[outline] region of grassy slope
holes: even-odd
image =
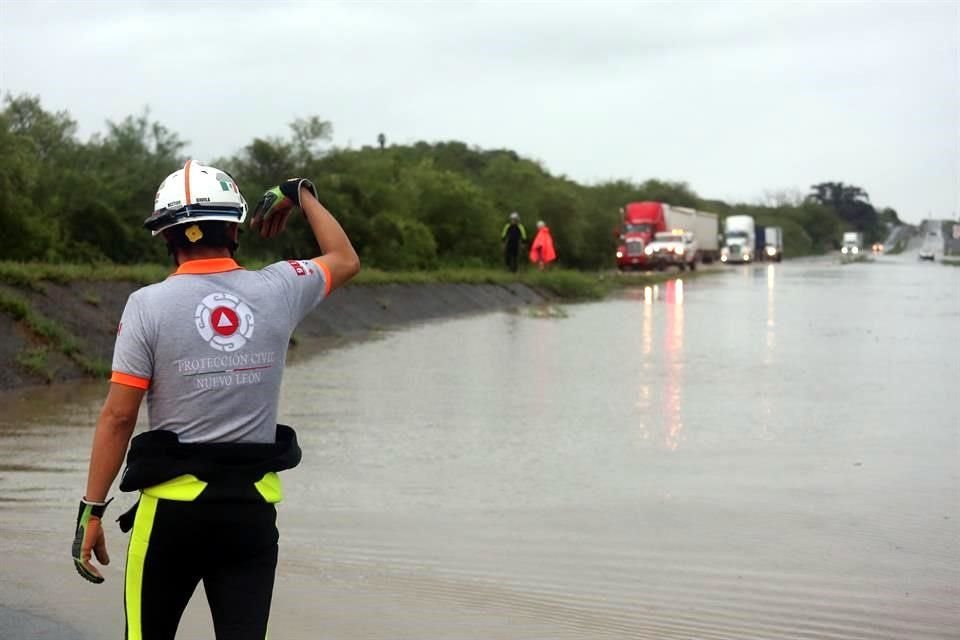
[[[31,336],[33,343],[17,356],[18,365],[33,375],[50,380],[50,374],[46,367],[47,354],[51,351],[59,352],[71,360],[88,375],[105,376],[110,372],[108,363],[91,360],[79,349],[80,341],[56,320],[43,316],[32,307],[29,300],[16,290],[44,292],[44,281],[65,284],[82,282],[117,281],[146,285],[163,280],[172,270],[166,265],[89,265],[0,262],[0,283],[8,287],[0,290],[0,311],[20,323]],[[678,272],[657,272],[619,276],[609,273],[590,273],[560,269],[546,271],[526,270],[513,274],[498,269],[452,268],[432,271],[388,272],[375,269],[364,269],[348,286],[364,286],[389,284],[422,285],[439,283],[456,284],[488,284],[499,285],[524,284],[558,299],[568,301],[597,300],[618,288],[649,285],[678,277]],[[682,277],[689,278],[712,271],[699,271],[694,273],[685,272]],[[248,268],[258,268],[264,265],[247,263]]]
[[[560,298],[577,300],[601,298],[612,289],[625,286],[642,286],[675,278],[677,272],[655,272],[614,277],[609,274],[556,269],[546,271],[526,270],[513,274],[497,269],[473,268],[454,268],[429,271],[390,272],[366,268],[349,285],[356,286],[390,284],[423,284],[440,283],[508,285],[517,283],[524,284],[549,292]],[[160,281],[170,274],[171,269],[164,265],[119,265],[111,264],[89,265],[7,262],[0,260],[0,282],[19,288],[42,290],[42,281],[49,281],[64,284],[82,281],[126,281],[144,285]],[[683,274],[687,278],[701,275],[701,271]],[[264,265],[247,263],[248,268],[259,268]]]

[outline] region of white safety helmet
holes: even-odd
[[[156,193],[154,211],[144,222],[144,226],[156,235],[173,226],[202,221],[217,221],[241,223],[246,219],[247,204],[233,178],[225,172],[189,159],[183,168],[169,175],[160,185]]]

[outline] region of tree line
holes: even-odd
[[[788,256],[815,253],[837,248],[843,230],[860,229],[871,240],[882,238],[890,224],[900,224],[895,210],[876,211],[863,188],[830,181],[813,186],[810,193],[779,196],[764,204],[732,203],[702,198],[684,182],[614,180],[588,186],[549,172],[541,163],[505,149],[483,150],[457,141],[390,146],[382,133],[377,144],[356,149],[331,148],[332,125],[315,116],[292,121],[287,136],[255,138],[231,157],[200,159],[231,173],[252,205],[263,191],[281,179],[299,174],[314,179],[324,202],[341,221],[366,264],[387,269],[428,269],[440,266],[481,266],[501,263],[499,232],[509,212],[518,211],[527,226],[542,218],[551,226],[562,265],[587,270],[611,266],[620,207],[630,201],[653,200],[727,215],[750,214],[761,224],[783,226]],[[0,120],[0,259],[25,261],[134,263],[166,261],[165,247],[142,228],[160,180],[184,163],[187,142],[145,113],[106,124],[106,131],[83,141],[77,137],[77,126],[66,111],[47,112],[36,96],[7,96]],[[295,218],[285,234],[268,242],[249,232],[240,240],[244,257],[266,260],[307,255],[315,251],[314,241],[303,219]]]

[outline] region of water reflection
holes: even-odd
[[[683,281],[679,279],[667,282],[665,288],[666,312],[666,325],[664,333],[664,348],[666,377],[663,395],[663,415],[665,427],[664,445],[670,450],[676,450],[679,445],[683,428],[682,409],[684,326]]]
[[[681,305],[683,304],[684,290],[684,284],[682,279],[677,279],[666,283],[665,288],[665,299],[668,304],[676,304]]]
[[[656,417],[662,426],[664,446],[671,450],[678,449],[684,425],[682,415],[682,398],[684,347],[684,281],[676,278],[661,285],[648,285],[643,288],[640,342],[642,360],[639,391],[634,407],[639,417],[638,426],[642,440],[650,440],[651,399],[654,395],[651,375],[664,375],[655,373],[666,371],[657,394],[660,401]],[[661,349],[654,348],[654,336],[658,332],[662,340]],[[628,293],[627,298],[636,299],[636,294]],[[654,305],[660,301],[664,306]]]
[[[769,365],[772,361],[772,356],[775,345],[775,328],[776,324],[775,319],[775,299],[776,277],[776,268],[773,264],[769,264],[766,271],[767,287],[766,310],[766,345],[767,349],[765,362]]]
[[[634,407],[639,417],[638,426],[642,440],[650,440],[650,434],[647,422],[651,404],[651,386],[649,382],[649,372],[654,370],[654,365],[651,361],[653,353],[653,306],[649,303],[652,298],[652,287],[644,287],[644,304],[642,308],[641,342],[642,360],[642,371],[639,377],[640,383],[639,395]]]
[[[764,365],[769,367],[775,364],[776,334],[775,300],[776,280],[776,266],[771,264],[766,267],[766,324],[765,347],[763,358]],[[761,394],[760,402],[762,411],[760,426],[761,437],[765,439],[773,439],[775,436],[771,429],[774,413],[772,394]]]
[[[645,357],[643,362],[648,363],[648,359],[652,352],[653,346],[653,307],[646,303],[643,308],[642,339],[642,349]]]

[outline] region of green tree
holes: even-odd
[[[761,206],[701,198],[687,183],[653,179],[642,182],[614,180],[588,186],[550,172],[539,162],[507,149],[484,150],[456,141],[387,146],[385,136],[378,136],[377,144],[356,149],[329,148],[333,125],[315,115],[292,121],[287,137],[256,137],[231,157],[211,160],[213,165],[232,173],[253,207],[263,190],[294,174],[314,178],[324,204],[335,213],[364,259],[387,268],[429,268],[442,264],[500,264],[500,228],[511,211],[518,211],[532,236],[537,219],[551,226],[562,264],[579,268],[611,267],[621,207],[629,202],[651,200],[729,215],[736,212],[753,214],[760,225],[783,226],[787,252],[793,255],[835,247],[844,228],[857,228],[873,239],[900,220],[894,209],[875,210],[864,189],[840,182],[817,183],[805,199],[789,191],[770,192]],[[141,227],[151,210],[157,182],[184,163],[185,141],[150,117],[149,111],[106,124],[105,132],[86,141],[77,140],[76,125],[66,112],[46,112],[37,97],[7,95],[0,114],[0,249],[5,259],[158,261],[166,259],[164,246]],[[262,260],[309,255],[317,251],[312,233],[301,215],[292,217],[285,234],[268,242],[249,232],[242,235],[243,255]]]
[[[374,217],[371,223],[372,230],[379,241],[370,248],[369,255],[374,266],[384,269],[427,269],[437,266],[437,245],[429,228],[421,222],[403,216],[390,213],[381,213]]]
[[[869,201],[869,197],[866,191],[859,187],[841,182],[823,182],[812,186],[808,199],[821,205],[829,207],[852,228],[864,232],[867,241],[871,242],[881,238],[883,233],[877,212]]]

